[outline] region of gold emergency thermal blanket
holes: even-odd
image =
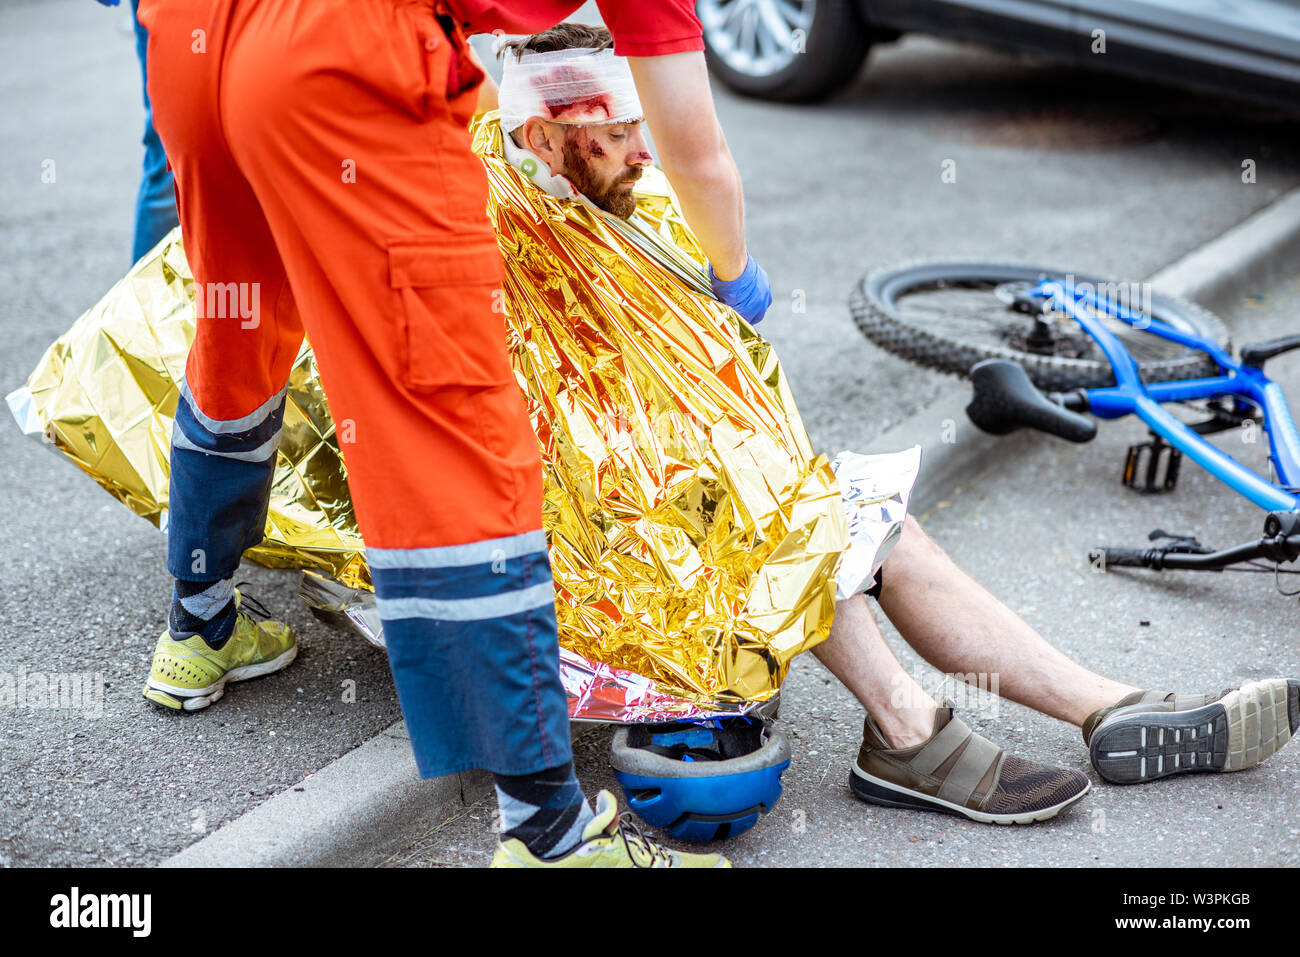
[[[502,157],[500,125],[488,118],[475,128],[475,147],[487,166],[490,184],[489,212],[506,265],[505,292],[515,369],[525,391],[547,471],[544,515],[556,585],[562,643],[590,659],[643,674],[667,689],[719,699],[766,699],[778,688],[791,658],[825,637],[833,614],[836,564],[848,541],[839,487],[826,459],[814,456],[775,353],[753,330],[708,294],[702,256],[659,176],[643,176],[641,215],[628,224],[581,201],[558,199],[536,188]]]
[[[646,678],[661,698],[726,707],[768,700],[777,691],[792,658],[827,636],[836,597],[836,567],[849,539],[839,486],[826,458],[814,455],[774,351],[746,323],[710,296],[701,251],[678,212],[663,176],[652,168],[638,185],[639,213],[621,221],[580,200],[554,198],[533,185],[503,159],[499,127],[491,113],[474,128],[474,144],[489,170],[490,207],[504,261],[509,347],[541,449],[545,472],[544,521],[556,585],[557,616],[567,659],[597,670]],[[142,261],[48,350],[25,388],[9,398],[19,422],[41,432],[132,510],[165,528],[170,430],[194,322],[192,280],[177,234]],[[364,592],[370,582],[330,417],[309,347],[305,345],[292,374],[265,541],[246,556],[259,563],[313,569],[319,579]]]

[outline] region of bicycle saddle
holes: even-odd
[[[970,375],[974,389],[974,397],[966,409],[968,417],[979,429],[992,434],[1005,434],[1021,427],[1029,427],[1078,443],[1090,441],[1097,434],[1097,424],[1093,419],[1069,410],[1040,391],[1032,382],[1022,366],[1008,359],[986,359],[972,366]]]

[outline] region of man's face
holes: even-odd
[[[562,172],[580,192],[601,209],[627,219],[637,208],[632,186],[640,177],[643,168],[652,162],[641,123],[563,126]]]

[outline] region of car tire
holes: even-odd
[[[870,46],[870,33],[850,0],[794,0],[805,13],[811,11],[811,19],[805,31],[803,53],[793,53],[786,64],[752,64],[738,51],[731,48],[730,38],[720,19],[737,0],[697,0],[697,9],[704,27],[705,53],[711,71],[725,86],[742,95],[782,102],[806,102],[824,98],[846,85],[858,72]]]

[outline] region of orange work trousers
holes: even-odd
[[[313,346],[348,471],[349,486],[374,579],[392,669],[421,773],[430,776],[478,767],[504,774],[528,774],[570,759],[565,698],[559,679],[552,584],[541,525],[542,473],[538,447],[507,355],[499,252],[486,213],[487,177],[466,133],[482,78],[459,29],[435,0],[142,0],[138,16],[149,34],[148,74],[154,121],[174,171],[183,237],[197,285],[198,321],[173,435],[168,567],[177,578],[202,582],[184,563],[198,550],[216,551],[202,573],[215,580],[233,575],[241,551],[260,538],[280,424],[282,393],[305,330]]]
[[[200,411],[215,420],[237,420],[259,408],[283,388],[306,329],[341,438],[354,506],[367,547],[402,548],[458,544],[540,529],[542,482],[538,449],[508,359],[500,296],[501,262],[486,214],[487,179],[466,133],[482,76],[458,31],[445,32],[431,0],[143,0],[139,17],[149,33],[150,92],[159,131],[176,176],[182,233],[201,299],[199,324],[186,369],[186,383]]]

